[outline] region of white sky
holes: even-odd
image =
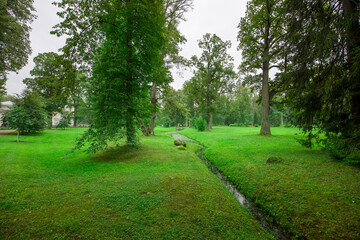
[[[184,34],[187,39],[187,43],[182,46],[182,55],[188,59],[193,55],[200,55],[201,51],[199,50],[197,41],[206,33],[215,33],[223,40],[231,40],[232,46],[228,53],[233,56],[236,68],[241,60],[241,54],[236,49],[238,44],[236,40],[238,31],[237,26],[240,20],[245,14],[247,0],[194,0],[194,9],[186,14],[187,21],[180,24],[180,31]],[[32,50],[32,54],[29,58],[28,64],[24,68],[20,70],[18,74],[14,73],[9,74],[6,86],[8,94],[16,94],[21,93],[25,86],[21,81],[25,78],[30,77],[30,71],[34,66],[33,60],[39,53],[48,52],[57,52],[65,43],[65,38],[59,38],[50,34],[52,27],[60,21],[56,14],[58,8],[52,5],[53,0],[35,0],[34,5],[37,11],[36,14],[38,17],[32,24],[32,31],[30,37]],[[183,69],[173,69],[174,82],[170,85],[177,89],[182,88],[183,83],[191,77],[192,73]]]

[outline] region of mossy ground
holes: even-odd
[[[247,196],[257,203],[260,207],[266,211],[296,238],[321,239],[360,239],[360,169],[335,161],[325,152],[318,148],[308,149],[300,145],[294,138],[300,138],[299,129],[287,128],[272,128],[273,136],[265,137],[259,135],[260,128],[248,127],[214,127],[211,132],[201,132],[191,129],[185,129],[181,133],[198,141],[208,147],[204,154],[231,181]],[[279,162],[270,164],[266,162],[270,157],[281,159]]]
[[[78,151],[69,155],[66,155],[74,145],[75,140],[85,129],[68,129],[66,130],[47,130],[41,135],[20,137],[25,143],[11,142],[17,137],[12,135],[0,136],[0,239],[7,239],[266,239],[271,238],[251,216],[245,208],[241,207],[221,183],[206,167],[194,153],[200,147],[195,144],[187,143],[187,151],[179,151],[173,144],[173,139],[165,133],[168,129],[158,129],[156,137],[141,138],[142,144],[138,150],[126,147],[121,147],[109,152],[103,152],[93,155]]]

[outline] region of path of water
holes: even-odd
[[[240,204],[248,208],[254,217],[265,229],[273,234],[276,239],[282,240],[291,239],[288,235],[284,233],[276,222],[271,221],[266,218],[266,214],[262,210],[255,206],[253,202],[248,200],[231,182],[227,180],[225,176],[205,157],[203,153],[206,148],[204,146],[203,149],[200,151],[198,153],[199,158],[202,159],[205,164],[211,171],[213,173],[217,176],[229,191],[230,191]],[[198,143],[198,142],[176,132],[171,132],[170,135],[175,139],[182,140],[182,141]]]

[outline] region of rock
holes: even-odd
[[[182,141],[178,139],[174,141],[174,145],[179,146],[183,145],[183,141]]]
[[[172,180],[175,178],[171,176],[169,178]]]
[[[180,150],[185,150],[187,149],[183,146],[178,146],[177,149]]]
[[[282,162],[282,159],[278,157],[271,157],[269,158],[268,158],[266,162],[270,164],[273,163],[278,163]]]
[[[182,146],[186,148],[187,146],[185,141],[183,141]]]

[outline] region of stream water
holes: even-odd
[[[197,153],[199,157],[210,170],[214,174],[218,177],[225,186],[233,195],[239,203],[249,209],[254,218],[261,224],[263,228],[273,234],[276,239],[283,240],[292,239],[288,235],[284,233],[276,222],[271,221],[266,218],[266,214],[262,210],[255,206],[253,202],[248,200],[231,182],[227,180],[225,176],[205,157],[203,153],[206,148],[204,146],[203,149]],[[200,145],[198,142],[176,132],[170,132],[169,134],[175,139],[181,140],[183,141],[196,143]]]

